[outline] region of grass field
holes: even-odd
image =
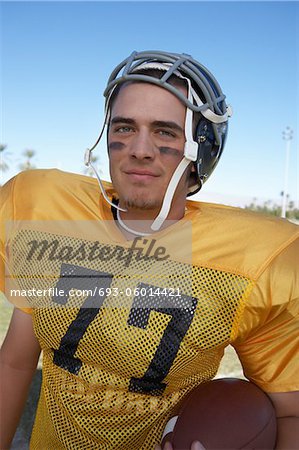
[[[42,373],[41,368],[41,363],[40,361],[38,369],[32,383],[30,391],[24,411],[16,434],[11,449],[14,450],[27,450],[33,423],[38,399],[41,382],[41,377]],[[233,377],[244,378],[242,368],[234,350],[232,347],[228,347],[226,351],[218,372],[216,377]],[[4,338],[7,330],[12,312],[12,307],[8,306],[0,296],[0,343],[2,344]]]

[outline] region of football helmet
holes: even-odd
[[[157,51],[148,51],[138,52],[134,51],[131,55],[120,63],[111,73],[104,94],[106,101],[106,110],[109,110],[111,97],[117,85],[130,81],[141,81],[151,83],[167,89],[175,95],[194,113],[199,113],[197,122],[195,135],[193,139],[197,144],[194,150],[197,156],[191,155],[196,171],[196,183],[191,187],[188,195],[192,195],[198,191],[211,174],[216,166],[224,149],[228,128],[228,119],[232,113],[230,106],[226,104],[225,97],[216,79],[204,66],[194,59],[190,55]],[[173,74],[190,82],[190,92],[186,97],[182,91],[168,81]],[[144,74],[148,69],[161,69],[161,77],[159,78]],[[142,69],[142,74],[138,73]]]
[[[111,204],[99,177],[90,160],[92,151],[100,141],[106,125],[109,125],[109,120],[111,105],[118,87],[125,83],[130,81],[151,83],[166,89],[175,95],[186,106],[185,131],[186,140],[184,150],[184,156],[174,172],[167,188],[159,214],[152,224],[151,229],[155,231],[159,230],[168,215],[175,190],[184,172],[190,163],[195,165],[195,179],[191,173],[192,181],[190,185],[188,195],[192,195],[199,191],[203,184],[209,177],[218,163],[224,148],[228,129],[228,120],[232,113],[231,107],[226,104],[225,97],[216,79],[204,66],[187,54],[182,54],[157,51],[148,51],[138,52],[134,51],[129,57],[124,60],[112,71],[104,92],[105,99],[105,122],[98,138],[94,146],[85,152],[85,164],[92,167],[99,182],[102,193],[107,202]],[[171,79],[172,75],[184,80],[187,90],[187,95],[176,86]],[[148,69],[158,69],[162,76],[153,76]],[[117,206],[113,205],[119,211],[127,211]]]

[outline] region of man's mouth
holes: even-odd
[[[151,171],[144,169],[133,169],[129,170],[125,170],[124,173],[131,179],[137,181],[150,181],[159,176],[159,175]]]

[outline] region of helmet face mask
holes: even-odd
[[[106,115],[109,116],[110,105],[122,84],[129,82],[145,82],[157,85],[166,89],[175,95],[194,113],[198,122],[195,127],[195,134],[193,138],[197,145],[197,154],[192,160],[195,168],[194,183],[189,190],[188,196],[192,195],[199,191],[203,184],[208,178],[216,166],[222,154],[227,135],[227,124],[228,118],[231,114],[230,108],[226,105],[225,98],[217,81],[207,69],[189,55],[154,51],[144,52],[134,52],[114,69],[109,78],[104,94],[106,98]],[[184,82],[189,91],[187,97],[176,85],[173,81],[173,75],[179,80]],[[151,69],[158,69],[162,77],[148,75],[147,70],[152,73]]]

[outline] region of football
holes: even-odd
[[[165,428],[162,438],[162,448],[168,440],[175,450],[189,450],[193,441],[198,440],[207,450],[214,449],[245,449],[265,449],[269,450],[274,448],[276,439],[276,417],[274,408],[269,397],[258,387],[254,384],[245,380],[226,378],[203,383],[193,390],[183,401],[176,416],[171,418]]]

